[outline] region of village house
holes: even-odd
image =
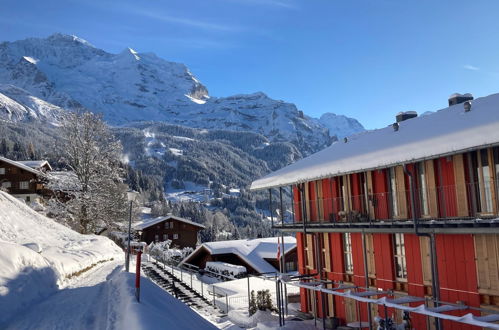
[[[47,177],[46,173],[52,170],[50,165],[46,160],[26,161],[16,161],[0,156],[0,186],[13,196],[24,200],[27,202],[32,202],[39,201],[43,196],[47,181]]]
[[[453,94],[449,100],[449,107],[418,118],[414,112],[398,114],[396,123],[385,128],[365,132],[344,139],[319,152],[253,182],[251,190],[268,190],[270,198],[287,189],[293,197],[292,204],[284,207],[292,212],[292,220],[274,222],[274,228],[297,235],[298,272],[301,276],[301,310],[323,319],[333,318],[340,324],[352,324],[362,327],[374,326],[374,317],[390,317],[400,324],[403,310],[409,312],[413,329],[476,329],[480,327],[498,326],[499,312],[499,93],[474,100],[470,95]],[[283,208],[282,202],[270,208]]]
[[[201,269],[205,269],[207,262],[219,262],[232,265],[245,267],[248,274],[261,274],[278,272],[279,268],[279,263],[277,258],[278,252],[278,238],[272,237],[266,238],[221,241],[213,242],[206,242],[199,246],[188,256],[182,261],[180,265],[186,264],[195,266]],[[295,237],[286,236],[284,239],[284,256],[286,271],[290,272],[297,270],[297,264],[296,241]]]
[[[177,247],[181,248],[188,247],[195,248],[199,240],[199,231],[203,230],[205,226],[187,219],[171,215],[167,215],[151,219],[148,219],[134,225],[136,231],[140,232],[140,240],[149,244],[153,242],[161,242],[169,240],[172,242],[172,247]]]

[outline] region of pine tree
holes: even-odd
[[[249,312],[250,316],[254,314],[255,314],[258,309],[255,295],[255,291],[253,290],[252,289],[251,294],[249,306]]]
[[[0,155],[3,156],[7,156],[7,155],[9,152],[9,150],[6,139],[4,138],[3,137],[0,143]]]

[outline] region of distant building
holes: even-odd
[[[208,242],[201,245],[181,262],[181,264],[191,264],[203,269],[208,261],[216,261],[246,267],[247,272],[251,274],[259,274],[277,272],[279,268],[279,264],[277,259],[278,243],[278,238],[272,237],[268,238],[235,240],[212,242]],[[286,271],[293,271],[297,270],[297,264],[296,241],[295,237],[285,237],[284,248]]]
[[[199,231],[205,228],[205,226],[187,219],[170,215],[168,215],[142,221],[133,227],[138,231],[142,231],[140,239],[148,244],[155,242],[162,242],[168,240],[172,240],[172,246],[176,246],[180,248],[189,247],[195,248],[199,240]]]
[[[27,202],[33,202],[41,199],[44,192],[47,181],[47,177],[46,172],[53,170],[46,160],[28,161],[16,161],[0,156],[0,186],[13,196],[24,199]]]

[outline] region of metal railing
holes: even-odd
[[[302,223],[305,214],[306,223],[360,223],[386,221],[407,221],[412,219],[412,212],[409,189],[377,193],[363,194],[330,198],[319,198],[296,202],[282,201],[286,215],[283,222],[278,214],[274,219],[274,226],[295,224]],[[493,196],[499,196],[499,185],[497,181],[488,181],[483,183],[468,183],[460,185],[449,185],[426,189],[418,188],[414,189],[415,197],[415,211],[417,219],[426,220],[460,220],[497,218],[499,214],[499,198]]]

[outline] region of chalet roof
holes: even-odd
[[[44,177],[45,175],[44,173],[38,170],[24,164],[22,162],[16,161],[0,156],[0,161],[2,161],[11,165],[15,166],[24,170],[32,173],[36,175]]]
[[[32,168],[38,170],[47,165],[50,170],[52,170],[52,168],[47,160],[29,160],[25,161],[17,161],[17,162]]]
[[[334,143],[321,151],[309,156],[253,182],[251,186],[251,190],[256,190],[290,185],[345,174],[370,170],[435,158],[461,152],[499,144],[499,94],[494,94],[472,101],[472,110],[466,113],[462,104],[457,104],[428,115],[414,118],[400,122],[398,132],[392,126],[360,133]]]
[[[195,226],[200,228],[204,230],[205,226],[187,219],[171,215],[166,215],[168,216],[162,216],[150,219],[147,219],[134,224],[134,228],[138,230],[142,230],[164,221],[166,220],[170,220],[170,219],[174,220]]]
[[[182,261],[182,263],[186,262],[201,249],[206,249],[211,255],[228,254],[234,254],[236,255],[246,262],[258,272],[263,273],[275,272],[277,270],[264,259],[277,259],[277,251],[278,237],[269,237],[271,238],[250,239],[208,242],[204,243],[196,248],[193,252]],[[296,246],[296,238],[287,236],[284,239],[284,249],[286,254]]]

